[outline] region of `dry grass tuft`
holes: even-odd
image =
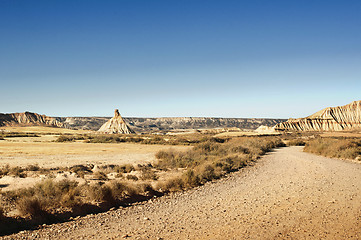
[[[245,166],[250,162],[255,160],[267,152],[276,147],[284,146],[284,143],[279,138],[271,137],[255,137],[251,138],[240,138],[229,140],[209,139],[196,145],[195,147],[187,152],[165,151],[159,151],[156,155],[158,162],[155,167],[161,170],[184,168],[189,169],[180,177],[171,179],[165,182],[159,183],[157,188],[167,192],[177,191],[204,184],[205,182],[217,179],[229,172],[235,171]]]
[[[305,145],[304,151],[328,157],[340,158],[345,159],[350,159],[354,160],[361,155],[361,140],[357,139],[348,139],[326,138],[317,138],[310,141]]]
[[[306,141],[302,140],[304,139],[297,138],[295,139],[290,140],[287,142],[287,146],[304,146],[306,145]]]
[[[108,180],[108,177],[105,173],[101,171],[98,171],[94,173],[93,176],[94,179],[105,181]]]

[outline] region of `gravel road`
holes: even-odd
[[[155,199],[146,203],[79,218],[70,222],[46,226],[36,231],[24,231],[14,235],[3,237],[5,239],[32,239],[36,238],[47,239],[361,239],[361,164],[317,156],[302,152],[302,147],[289,147],[278,149],[262,158],[255,166],[248,167],[221,180],[184,192]]]

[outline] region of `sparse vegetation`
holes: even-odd
[[[361,139],[331,138],[317,138],[310,141],[305,145],[304,151],[328,157],[340,158],[345,159],[355,159],[361,155]]]
[[[102,171],[98,171],[96,172],[95,172],[93,176],[94,178],[95,179],[104,181],[108,180],[108,179],[107,175],[103,172]]]
[[[296,139],[289,140],[287,143],[288,146],[304,146],[306,145],[306,141],[300,138],[296,138]]]
[[[2,138],[1,140],[5,139],[3,138],[21,137],[39,137],[39,135],[35,133],[26,133],[14,132],[10,132],[8,133],[0,133],[0,138]]]
[[[126,177],[126,179],[136,181],[138,181],[138,177],[132,174],[128,174]]]
[[[124,201],[134,196],[153,196],[154,190],[149,184],[134,184],[117,181],[110,181],[104,184],[100,182],[93,184],[78,185],[76,181],[63,180],[58,182],[49,179],[35,185],[34,187],[7,192],[3,194],[8,200],[14,202],[18,210],[24,217],[42,222],[50,221],[55,217],[62,217],[63,213],[68,213],[67,216],[82,211],[91,211],[91,209],[83,209],[83,206],[88,205],[99,206],[104,203],[108,207],[117,205]],[[3,210],[0,208],[0,219],[5,217]]]
[[[164,170],[182,168],[188,169],[181,177],[170,179],[169,181],[158,184],[158,188],[164,191],[177,191],[203,184],[208,181],[219,178],[227,173],[238,170],[267,152],[276,147],[284,146],[283,142],[278,138],[240,138],[222,142],[213,139],[199,144],[187,152],[161,151],[156,154],[158,160],[157,169]]]
[[[5,165],[4,167],[0,168],[0,177],[8,175],[10,171],[10,167],[9,164]]]
[[[115,166],[114,170],[118,173],[129,173],[135,170],[134,166],[130,164],[123,164],[125,165]]]
[[[188,145],[207,141],[210,138],[200,134],[199,135],[195,134],[195,136],[166,136],[148,135],[142,134],[144,135],[133,135],[111,134],[113,135],[105,134],[93,134],[74,135],[64,134],[59,136],[56,140],[56,142],[72,142],[82,140],[87,143],[132,143],[149,144],[172,145]]]
[[[9,175],[18,176],[34,175],[46,172],[48,177],[60,174],[65,177],[70,176],[74,177],[74,173],[85,180],[66,180],[57,181],[53,179],[48,179],[37,184],[34,187],[1,193],[11,206],[15,206],[21,214],[23,219],[34,220],[37,224],[54,221],[89,212],[106,210],[111,207],[146,199],[155,195],[192,188],[221,177],[230,172],[240,169],[275,147],[283,146],[283,142],[279,138],[269,137],[214,138],[200,135],[188,137],[148,136],[143,136],[130,137],[122,135],[101,135],[97,136],[81,135],[61,135],[57,141],[64,142],[83,140],[87,142],[129,142],[151,144],[190,145],[194,146],[187,151],[163,150],[156,153],[157,162],[153,164],[127,164],[119,165],[111,164],[95,166],[91,164],[87,165],[77,165],[70,167],[42,168],[37,165],[30,165],[26,167],[11,167],[7,165],[0,169],[0,176]],[[0,216],[5,216],[4,211]],[[10,209],[4,208],[6,212]]]

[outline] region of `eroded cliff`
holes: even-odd
[[[333,107],[329,107],[322,110],[305,118],[293,119],[289,119],[288,121],[277,124],[275,128],[276,130],[287,131],[337,131],[358,129],[361,128],[361,101],[355,101],[351,103],[344,106]]]
[[[41,125],[45,125],[55,127],[64,127],[64,124],[56,119],[56,118],[38,114],[36,113],[28,112],[25,112],[21,113],[14,113],[4,114],[0,113],[0,126],[26,126]]]

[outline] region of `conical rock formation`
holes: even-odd
[[[329,107],[322,110],[308,117],[304,118],[294,119],[290,119],[285,122],[277,124],[275,127],[276,130],[301,131],[337,131],[358,129],[361,128],[361,101],[355,101],[351,103],[344,106],[334,107]]]
[[[103,133],[112,134],[129,134],[134,133],[134,131],[130,129],[123,119],[119,113],[118,109],[116,109],[114,115],[115,116],[102,125],[98,131]]]

